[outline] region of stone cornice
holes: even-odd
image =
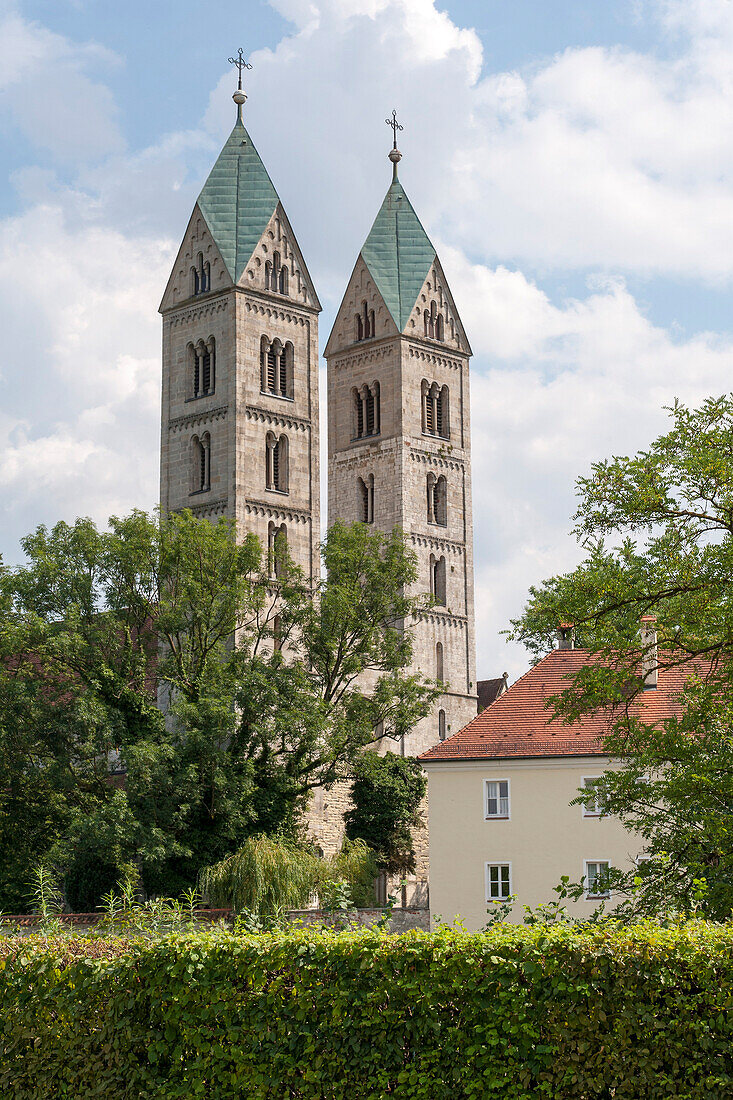
[[[244,414],[248,420],[264,423],[273,424],[293,430],[307,432],[311,430],[311,423],[307,419],[283,413],[275,413],[258,406],[248,405]]]
[[[449,551],[459,555],[465,553],[465,542],[435,535],[429,533],[409,532],[410,541],[415,545]]]
[[[194,515],[200,516],[204,516],[225,513],[228,507],[228,496],[211,501],[198,504],[192,504],[187,506]]]
[[[207,410],[205,409],[169,420],[168,425],[168,429],[175,432],[199,423],[204,423],[224,419],[228,411],[228,404]]]
[[[244,510],[247,514],[265,517],[272,517],[296,523],[307,523],[311,521],[311,515],[309,511],[289,506],[278,507],[274,502],[253,499],[249,498],[244,505]]]
[[[466,464],[464,459],[459,458],[449,457],[439,452],[430,451],[412,445],[410,451],[410,459],[415,462],[438,467],[457,470],[464,470]]]
[[[467,625],[468,621],[466,616],[453,613],[450,608],[444,608],[435,607],[425,611],[412,614],[415,620],[421,620],[439,624],[446,625],[460,629],[465,629]]]
[[[199,320],[224,310],[228,307],[228,298],[225,292],[219,296],[194,304],[190,303],[185,306],[164,313],[164,319],[168,321],[171,327],[194,320]]]
[[[332,366],[337,370],[347,367],[359,366],[364,363],[381,361],[392,352],[394,343],[397,337],[391,337],[376,343],[370,342],[369,346],[358,346],[358,350],[337,353],[328,358],[333,360]]]
[[[441,366],[456,370],[460,370],[463,365],[468,366],[468,356],[454,357],[457,354],[449,352],[442,354],[433,348],[423,347],[409,340],[408,345],[408,352],[410,357],[418,359],[422,362],[428,363],[434,366]]]
[[[308,307],[285,301],[281,305],[262,295],[261,297],[256,292],[243,288],[237,288],[237,293],[244,296],[245,300],[244,305],[248,312],[272,319],[283,320],[303,326],[317,321],[318,310]],[[301,315],[300,310],[306,315]]]

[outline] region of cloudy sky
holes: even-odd
[[[401,180],[439,252],[475,351],[472,386],[478,664],[480,676],[523,672],[528,658],[499,634],[522,608],[529,585],[578,561],[570,531],[575,479],[596,458],[641,448],[666,425],[663,405],[730,390],[733,373],[733,3],[729,0],[267,0],[127,0],[0,0],[0,386],[0,551],[7,563],[19,561],[19,538],[40,523],[154,506],[158,485],[160,299],[176,249],[202,182],[234,122],[229,57],[241,43],[249,55],[247,125],[288,211],[325,307],[320,326],[324,343],[353,263],[389,182],[387,114],[396,106],[404,124]]]

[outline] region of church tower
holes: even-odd
[[[303,258],[280,199],[244,125],[241,111],[247,96],[241,91],[242,53],[238,91],[234,94],[238,118],[197,200],[159,308],[163,318],[163,362],[160,501],[163,513],[187,508],[199,516],[234,518],[239,535],[254,531],[265,548],[273,548],[275,537],[285,538],[290,555],[312,581],[318,576],[320,561],[318,349],[318,315],[321,308]]]
[[[432,593],[434,605],[410,625],[414,635],[414,670],[444,682],[445,688],[431,715],[418,724],[401,747],[405,755],[416,755],[462,727],[477,714],[470,456],[469,359],[472,353],[438,257],[398,178],[397,123],[393,113],[395,140],[389,156],[393,166],[393,180],[356,263],[325,350],[328,366],[328,520],[362,521],[386,532],[401,526],[418,558],[419,578],[414,591]]]

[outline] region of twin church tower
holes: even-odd
[[[188,508],[197,516],[233,518],[239,532],[254,532],[266,548],[283,538],[294,561],[315,581],[320,571],[319,385],[318,296],[283,205],[242,121],[243,92],[235,93],[238,118],[198,198],[163,297],[161,504],[163,512]],[[328,521],[364,522],[383,532],[402,527],[420,565],[416,591],[433,593],[435,604],[414,623],[414,669],[446,683],[432,714],[417,725],[400,749],[416,756],[476,716],[473,544],[470,465],[469,344],[438,258],[398,178],[397,138],[391,151],[392,181],[352,272],[326,347],[328,432]]]

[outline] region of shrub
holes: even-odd
[[[304,930],[238,937],[220,931],[148,942],[83,938],[0,941],[0,1095],[25,1100],[46,1096],[124,1100],[140,1097],[269,1100],[345,1100],[358,1094],[361,1100],[533,1100],[544,1097],[554,1100],[716,1100],[733,1095],[733,1024],[730,989],[733,976],[733,927],[692,922],[677,927],[602,925],[583,928],[499,925],[487,933],[471,935],[450,930],[390,937],[366,930],[334,934]]]
[[[373,854],[362,841],[345,841],[340,852],[328,860],[321,859],[310,849],[283,838],[262,836],[250,837],[237,852],[202,872],[200,876],[200,888],[214,906],[233,906],[237,912],[271,915],[284,910],[305,908],[314,894],[330,895],[337,882],[346,883],[354,904],[364,906],[373,902],[373,883],[377,870]]]

